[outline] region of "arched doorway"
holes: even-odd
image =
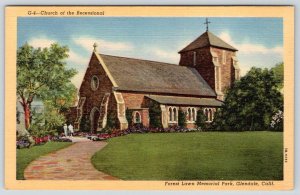
[[[96,107],[94,107],[91,111],[90,115],[91,127],[91,132],[96,132],[98,128],[98,123],[100,115],[100,112],[98,108]]]

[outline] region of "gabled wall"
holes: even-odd
[[[93,107],[101,106],[100,105],[105,93],[112,93],[112,84],[98,60],[95,54],[93,53],[89,64],[82,82],[79,92],[80,97],[86,97],[86,99],[85,103],[83,107],[83,112],[84,114],[88,114]],[[93,91],[91,88],[91,79],[93,75],[94,75],[98,76],[99,80],[99,86],[97,90]]]

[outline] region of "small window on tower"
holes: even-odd
[[[226,53],[224,49],[223,51],[222,55],[223,53],[222,58],[223,64],[227,63],[226,62]]]
[[[196,52],[193,52],[193,65],[196,66]]]

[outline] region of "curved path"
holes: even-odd
[[[91,163],[91,158],[93,154],[104,147],[108,143],[102,142],[95,142],[88,140],[84,138],[79,139],[74,138],[76,143],[68,147],[55,152],[50,153],[44,156],[40,157],[29,164],[24,171],[24,175],[25,179],[30,180],[116,180],[117,178],[111,176],[99,171],[95,169]]]

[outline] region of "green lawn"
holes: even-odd
[[[67,142],[49,142],[45,144],[40,146],[35,146],[29,149],[26,148],[22,149],[17,149],[17,180],[24,179],[24,175],[23,174],[25,169],[29,164],[31,162],[37,158],[48,153],[64,148],[72,144],[73,143]]]
[[[116,177],[126,180],[283,180],[283,134],[279,132],[198,132],[194,133],[133,134],[115,138],[109,140],[109,144],[102,150],[97,152],[92,158],[92,162],[97,169]]]

